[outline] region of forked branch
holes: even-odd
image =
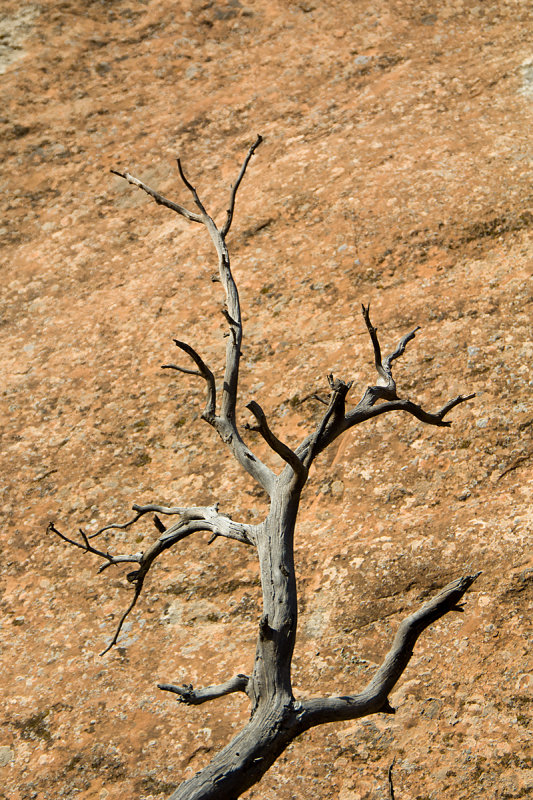
[[[153,198],[158,205],[164,206],[170,209],[184,217],[188,220],[203,224],[203,217],[197,213],[191,212],[184,207],[174,202],[169,200],[143,182],[136,178],[127,171],[121,172],[111,168],[110,172],[124,179],[129,183],[139,188]]]
[[[107,653],[117,642],[125,621],[135,606],[141,593],[146,576],[157,558],[168,549],[193,533],[205,531],[213,533],[214,538],[218,536],[235,540],[250,545],[255,543],[254,526],[235,522],[228,516],[218,512],[218,504],[205,507],[168,507],[157,504],[135,505],[132,507],[138,512],[134,520],[124,524],[114,524],[106,526],[95,533],[93,537],[111,528],[123,528],[130,525],[149,512],[155,512],[153,523],[161,536],[144,552],[126,555],[112,555],[108,552],[97,549],[90,542],[84,531],[80,528],[81,542],[67,536],[57,529],[54,523],[50,522],[47,529],[69,544],[104,559],[104,562],[97,571],[102,572],[111,566],[116,566],[126,563],[137,563],[139,568],[127,574],[127,581],[135,586],[133,598],[120,619],[112,639],[100,655]],[[179,520],[167,529],[157,517],[157,513],[167,515],[179,515]]]
[[[238,797],[261,778],[292,741],[305,731],[320,724],[343,720],[354,719],[376,713],[395,713],[388,700],[388,694],[402,673],[411,656],[416,640],[426,627],[450,611],[460,610],[459,601],[476,576],[472,574],[450,584],[401,624],[392,647],[382,666],[367,688],[359,695],[296,701],[275,696],[260,710],[256,710],[245,728],[201,771],[180,785],[169,800],[225,800]],[[191,687],[179,687],[178,694],[194,704],[197,695]],[[253,697],[255,693],[252,674],[245,690]],[[206,693],[215,695],[219,693],[209,687]]]
[[[111,171],[145,192],[159,204],[165,206],[191,221],[202,223],[207,229],[218,256],[219,278],[225,293],[226,307],[223,311],[229,326],[229,335],[227,344],[221,398],[220,415],[216,409],[217,399],[214,375],[191,345],[176,339],[175,344],[190,356],[198,369],[194,370],[174,364],[165,364],[164,368],[203,377],[206,382],[207,391],[206,406],[202,417],[214,428],[240,464],[270,495],[275,482],[275,474],[256,457],[244,443],[237,428],[236,419],[236,408],[243,330],[238,291],[231,270],[225,238],[231,227],[237,192],[253,155],[263,140],[258,135],[256,141],[249,149],[231,192],[226,222],[220,229],[208,213],[193,182],[186,176],[180,159],[177,160],[180,177],[184,185],[190,193],[199,212],[193,212],[168,199],[127,172]]]
[[[368,386],[362,398],[355,407],[346,414],[344,403],[346,395],[353,383],[346,384],[342,381],[335,381],[329,376],[331,392],[327,409],[315,433],[308,436],[296,450],[297,455],[309,467],[315,457],[344,432],[362,422],[392,411],[405,411],[426,424],[442,427],[449,427],[452,423],[444,418],[454,407],[473,398],[476,394],[460,395],[449,401],[437,412],[430,412],[408,399],[402,399],[398,396],[396,384],[392,374],[392,362],[403,354],[408,343],[415,338],[419,326],[402,337],[393,352],[383,359],[376,328],[371,323],[369,307],[362,305],[362,314],[373,346],[375,367],[378,374],[378,382],[374,385]]]
[[[188,344],[177,339],[174,339],[176,346],[185,352],[197,366],[199,370],[193,370],[185,368],[172,364],[161,365],[163,369],[173,369],[188,374],[201,376],[206,381],[207,391],[206,406],[202,416],[207,422],[212,422],[216,413],[216,387],[214,375],[194,348]]]
[[[378,379],[378,386],[386,388],[390,394],[390,398],[383,397],[383,399],[396,399],[396,385],[392,375],[391,365],[393,360],[403,355],[406,346],[408,342],[415,338],[416,332],[421,329],[419,325],[412,331],[405,335],[400,341],[395,351],[382,360],[380,345],[377,334],[377,330],[372,324],[370,318],[370,303],[367,307],[362,303],[362,314],[370,336],[374,351],[375,365],[380,379]]]

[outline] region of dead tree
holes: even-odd
[[[294,532],[302,491],[307,482],[311,465],[339,436],[355,426],[386,413],[404,411],[426,424],[441,427],[450,426],[445,415],[474,395],[455,397],[434,413],[398,395],[392,369],[394,361],[400,357],[418,329],[405,334],[392,353],[384,357],[367,306],[361,310],[372,343],[377,376],[376,384],[367,387],[358,403],[348,411],[345,400],[353,383],[328,375],[329,393],[319,424],[294,450],[274,434],[260,405],[253,400],[246,405],[255,421],[251,427],[286,464],[278,474],[264,464],[243,440],[236,416],[243,327],[238,292],[230,267],[226,239],[232,223],[237,192],[251,159],[262,140],[260,136],[249,150],[231,192],[226,218],[220,227],[208,214],[193,184],[187,178],[178,159],[179,176],[194,201],[195,211],[169,200],[127,172],[113,172],[150,195],[157,202],[191,221],[206,226],[218,256],[219,278],[225,293],[224,314],[228,328],[223,384],[218,392],[214,373],[192,345],[175,339],[176,346],[190,359],[192,367],[168,364],[163,367],[203,379],[207,391],[202,419],[212,426],[238,463],[270,497],[268,514],[260,524],[239,523],[218,510],[218,504],[206,507],[168,507],[158,504],[134,505],[135,516],[127,522],[109,524],[90,536],[80,530],[81,540],[63,535],[52,522],[49,529],[71,544],[104,560],[100,570],[129,561],[137,566],[126,577],[134,586],[133,598],[105,652],[116,644],[123,622],[136,603],[150,568],[161,554],[195,532],[210,531],[213,537],[226,537],[256,549],[260,568],[263,609],[258,628],[255,658],[251,675],[238,674],[221,684],[200,688],[160,684],[159,688],[176,694],[180,701],[195,706],[233,692],[247,693],[251,708],[250,718],[244,729],[199,772],[181,784],[172,795],[170,800],[233,800],[258,781],[296,736],[318,725],[380,713],[394,713],[388,698],[412,656],[414,645],[424,629],[449,612],[462,610],[460,600],[478,575],[466,575],[450,583],[401,623],[389,652],[367,686],[357,694],[295,701],[292,690],[291,665],[297,629],[297,598],[293,546]],[[106,530],[130,527],[152,512],[159,536],[145,552],[117,556],[94,546],[92,540]],[[166,528],[160,517],[176,517],[176,521]]]

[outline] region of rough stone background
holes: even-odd
[[[156,681],[210,684],[251,668],[260,604],[257,568],[252,550],[202,535],[162,558],[115,651],[99,658],[132,591],[120,569],[97,576],[94,560],[44,534],[49,519],[70,533],[128,519],[132,502],[220,503],[235,519],[260,520],[265,501],[199,418],[204,392],[196,380],[165,373],[159,365],[175,357],[172,336],[187,338],[220,373],[223,348],[220,286],[210,281],[216,262],[204,229],[187,223],[109,173],[109,168],[126,168],[180,202],[189,201],[177,176],[175,156],[180,155],[210,210],[221,219],[244,153],[259,131],[266,138],[244,181],[229,243],[247,320],[241,408],[253,397],[262,403],[277,434],[294,445],[312,428],[320,409],[301,398],[325,388],[327,372],[354,381],[353,402],[374,379],[371,350],[358,309],[370,300],[385,348],[418,323],[422,328],[396,369],[400,392],[434,409],[459,392],[477,392],[476,400],[454,410],[451,430],[429,429],[408,416],[386,416],[352,431],[320,458],[305,494],[296,544],[302,617],[293,673],[298,696],[357,691],[386,651],[400,619],[451,578],[471,569],[482,569],[462,616],[448,617],[425,634],[391,700],[398,713],[314,730],[297,741],[247,798],[384,800],[392,757],[398,800],[455,800],[527,797],[533,789],[531,750],[531,657],[533,561],[531,550],[532,387],[530,190],[527,149],[533,98],[533,56],[530,5],[526,0],[336,0],[199,2],[195,0],[53,0],[24,4],[3,0],[0,21],[2,303],[0,328],[2,472],[0,799],[159,800],[210,758],[247,719],[247,700],[235,695],[192,710],[156,690]],[[156,535],[149,524],[102,538],[113,551],[139,550]]]

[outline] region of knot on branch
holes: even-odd
[[[262,640],[272,640],[274,635],[274,629],[269,625],[268,616],[267,614],[263,614],[260,620],[259,627],[259,635]]]

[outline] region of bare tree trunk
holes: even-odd
[[[269,709],[264,703],[262,710],[256,712],[248,723],[223,750],[218,753],[206,767],[180,785],[169,800],[228,800],[236,798],[260,780],[294,738],[300,733],[295,724],[295,717],[292,700],[289,704],[272,704]]]
[[[137,568],[126,577],[135,587],[134,596],[104,654],[117,642],[124,621],[140,596],[144,580],[155,560],[165,551],[193,533],[206,530],[256,548],[260,569],[263,611],[259,624],[254,666],[250,676],[238,675],[222,684],[203,688],[159,683],[161,689],[176,694],[180,701],[195,706],[235,691],[246,692],[251,702],[251,720],[211,762],[172,793],[171,800],[233,800],[257,782],[296,736],[317,725],[380,713],[395,713],[387,698],[410,660],[416,640],[427,626],[451,611],[461,611],[460,599],[478,575],[467,575],[445,586],[441,592],[402,622],[387,656],[366,688],[357,694],[295,701],[292,690],[291,667],[297,628],[297,596],[293,544],[301,493],[307,481],[311,464],[335,439],[354,426],[388,412],[403,411],[425,423],[443,428],[451,423],[443,419],[451,409],[474,396],[458,396],[432,414],[410,400],[398,397],[391,363],[401,356],[419,328],[405,335],[391,354],[383,359],[377,333],[370,320],[369,308],[363,306],[363,318],[373,346],[377,383],[367,387],[359,403],[347,414],[344,401],[353,384],[328,375],[329,397],[321,400],[327,407],[317,427],[294,450],[282,443],[270,429],[264,413],[255,400],[247,404],[256,424],[248,429],[258,432],[286,464],[280,475],[267,468],[244,442],[235,420],[243,329],[238,292],[231,270],[225,239],[232,222],[237,191],[250,159],[261,142],[260,136],[249,151],[231,193],[226,222],[219,228],[207,213],[193,185],[187,179],[178,160],[180,175],[198,210],[193,212],[167,199],[126,172],[117,174],[147,193],[157,202],[193,222],[206,225],[218,255],[219,274],[227,302],[223,313],[229,327],[220,404],[214,374],[191,345],[175,339],[176,346],[192,360],[195,369],[168,363],[165,368],[202,378],[206,385],[206,403],[202,418],[214,428],[237,461],[269,495],[270,505],[266,518],[258,526],[236,522],[218,511],[218,504],[208,507],[170,507],[159,504],[134,505],[135,517],[123,524],[112,523],[89,535],[81,530],[81,541],[64,535],[51,522],[49,529],[70,544],[104,559],[100,571],[113,564],[134,563]],[[115,556],[94,546],[90,540],[111,529],[130,527],[152,512],[158,537],[146,552]],[[178,516],[178,520],[167,529],[160,516]]]

